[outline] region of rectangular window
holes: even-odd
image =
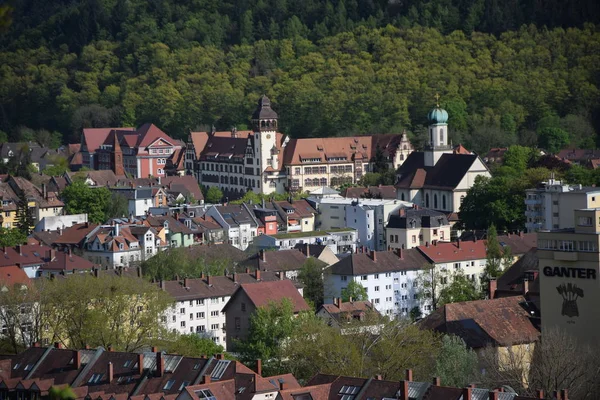
[[[379,279],[379,274],[374,274],[374,279]]]
[[[416,235],[412,235],[411,240],[413,244],[416,243]]]
[[[205,314],[204,312],[197,312],[196,314],[196,318],[199,319],[204,318]]]
[[[380,303],[380,299],[379,298],[375,298],[377,299],[374,299],[374,304],[379,304]]]
[[[374,291],[378,292],[379,290],[379,286],[375,286],[374,289]]]
[[[235,330],[238,331],[241,329],[241,324],[240,319],[239,317],[235,317]]]
[[[246,305],[245,303],[241,303],[241,311],[244,312],[246,311]]]
[[[361,280],[367,280],[368,279],[367,275],[363,275],[361,278]]]
[[[180,308],[180,314],[185,314],[185,308]]]
[[[211,330],[215,330],[219,329],[219,324],[211,324]]]
[[[204,300],[198,299],[196,301],[196,305],[202,305],[204,304]]]
[[[581,226],[592,226],[593,224],[592,217],[579,217],[578,220],[578,225]]]
[[[341,277],[341,281],[347,281],[347,276],[343,275]]]
[[[220,316],[219,315],[219,311],[211,311],[211,316],[216,317]]]

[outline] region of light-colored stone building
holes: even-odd
[[[534,232],[540,230],[545,230],[571,228],[575,227],[573,209],[590,208],[600,207],[600,189],[593,187],[583,187],[580,185],[569,185],[559,180],[551,179],[546,182],[544,182],[537,188],[526,190],[525,204],[526,228],[528,232]]]
[[[398,212],[390,215],[386,227],[386,234],[388,247],[393,249],[400,248],[409,249],[437,241],[446,241],[450,240],[450,233],[451,227],[447,217],[444,213],[428,209],[423,209],[416,207],[410,208],[400,208]]]

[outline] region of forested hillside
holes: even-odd
[[[548,143],[542,132],[567,132],[570,145],[595,147],[598,127],[600,68],[600,27],[584,21],[598,22],[597,1],[588,0],[575,2],[544,1],[442,0],[429,1],[289,0],[230,1],[116,0],[49,1],[14,0],[11,25],[0,37],[0,129],[15,141],[32,133],[23,127],[61,132],[67,141],[77,141],[81,126],[131,125],[154,122],[171,135],[184,138],[189,130],[214,125],[221,130],[246,124],[260,94],[270,95],[280,116],[282,130],[294,136],[323,136],[408,130],[420,138],[427,111],[433,105],[436,91],[449,112],[453,138],[481,152],[494,145]]]

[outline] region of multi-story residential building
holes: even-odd
[[[226,346],[226,317],[223,309],[232,296],[242,284],[255,284],[261,282],[280,281],[280,274],[270,271],[256,271],[252,273],[235,273],[229,276],[206,276],[196,279],[185,279],[177,281],[160,281],[160,287],[171,295],[175,299],[175,303],[163,318],[163,322],[169,330],[178,332],[182,334],[196,334],[200,336],[210,338],[213,342]]]
[[[395,251],[373,251],[353,254],[343,258],[329,268],[329,273],[325,275],[325,286],[330,293],[325,293],[325,303],[332,303],[334,299],[342,297],[342,292],[350,282],[360,283],[367,291],[368,298],[371,304],[383,315],[391,317],[407,317],[411,311],[416,308],[423,314],[431,312],[431,304],[420,297],[419,277],[424,267],[427,263],[427,259],[416,249],[405,250],[399,249]]]
[[[116,223],[117,224],[100,226],[87,235],[85,244],[83,246],[83,256],[95,264],[115,268],[136,265],[140,263],[145,257],[145,250],[140,242],[140,238],[134,236],[129,227]],[[145,240],[146,230],[142,240]],[[155,235],[154,240],[159,240]]]
[[[600,189],[593,187],[583,187],[580,185],[569,185],[559,180],[551,179],[547,182],[543,182],[539,187],[532,189],[527,189],[525,198],[526,210],[525,214],[526,218],[526,228],[528,232],[534,232],[540,230],[545,230],[569,228],[575,227],[575,222],[573,218],[573,210],[578,209],[600,207]]]
[[[600,326],[600,313],[598,309],[599,296],[598,285],[600,277],[600,208],[574,209],[573,216],[576,225],[572,228],[538,231],[539,280],[542,317],[542,332],[554,329],[560,329],[585,343],[597,343],[600,338],[597,327]]]
[[[358,236],[359,246],[364,246],[379,251],[387,249],[385,228],[388,222],[389,215],[402,207],[411,207],[411,203],[398,200],[334,198],[308,198],[313,203],[318,211],[316,227],[319,229],[325,230],[346,227],[356,229]]]
[[[284,279],[277,281],[264,281],[256,283],[241,284],[233,294],[223,309],[226,317],[226,342],[228,351],[235,351],[236,343],[247,338],[250,327],[250,321],[255,312],[258,308],[265,307],[272,303],[279,303],[285,299],[291,302],[294,315],[298,315],[301,311],[309,311],[310,308],[302,296],[302,290],[298,289],[291,280]]]
[[[440,211],[457,213],[468,189],[472,187],[477,176],[491,176],[488,168],[478,155],[470,154],[461,147],[457,150],[452,146],[448,136],[448,113],[438,106],[429,113],[429,140],[423,152],[412,152],[398,170],[398,180],[396,185],[399,199],[412,202],[422,207],[430,208]]]
[[[400,208],[397,213],[393,213],[389,217],[386,228],[387,246],[393,249],[401,248],[408,249],[437,241],[450,241],[450,226],[446,214],[441,212],[429,209],[422,209],[415,205],[411,208]]]
[[[16,267],[25,273],[28,278],[34,278],[55,273],[67,274],[76,271],[92,270],[93,264],[69,251],[63,252],[57,251],[50,247],[42,245],[27,245],[18,245],[14,247],[3,247],[0,259],[0,270],[9,267]]]
[[[252,212],[248,208],[243,205],[220,205],[211,207],[207,210],[206,214],[214,219],[218,224],[222,226],[226,233],[228,239],[228,243],[244,251],[257,235],[259,225],[258,221]]]
[[[166,176],[167,161],[179,153],[182,149],[182,143],[173,139],[154,125],[147,123],[137,129],[131,128],[83,128],[81,148],[83,166],[97,170],[112,170],[118,177],[127,174],[137,178],[145,178],[151,176]]]
[[[187,174],[194,174],[202,185],[219,187],[228,197],[235,198],[250,190],[256,193],[282,193],[286,191],[305,191],[321,186],[338,186],[344,183],[356,183],[365,172],[371,171],[372,161],[378,151],[387,159],[392,168],[399,167],[413,150],[412,146],[406,135],[382,135],[332,138],[312,138],[292,139],[278,132],[278,115],[271,107],[270,100],[264,95],[258,102],[258,106],[252,117],[252,131],[238,131],[234,128],[231,132],[193,132],[189,135],[185,163]]]
[[[326,246],[335,254],[340,254],[352,252],[356,251],[358,236],[356,230],[351,228],[342,228],[336,229],[320,230],[311,232],[285,233],[280,233],[273,235],[268,235],[264,234],[254,238],[253,244],[260,249],[270,249],[287,250],[295,248],[298,245],[322,245]]]
[[[45,183],[39,188],[29,181],[21,177],[16,177],[11,176],[4,182],[0,182],[0,201],[2,205],[2,213],[0,216],[0,223],[2,227],[10,228],[15,227],[17,223],[16,216],[19,201],[19,194],[24,193],[29,208],[35,224],[46,217],[50,217],[59,216],[63,214],[64,203],[59,200],[55,192],[48,192]]]
[[[142,220],[144,225],[155,228],[158,237],[171,247],[187,247],[196,243],[194,239],[194,233],[187,224],[182,222],[177,219],[167,215],[157,216],[149,215]]]
[[[160,187],[110,187],[109,190],[114,194],[122,196],[128,201],[128,216],[143,216],[148,214],[151,207],[165,207],[168,203],[168,197],[166,191]]]
[[[339,298],[334,298],[332,304],[324,304],[317,310],[316,315],[324,320],[328,325],[336,328],[343,334],[351,334],[356,333],[356,329],[344,329],[350,324],[355,321],[367,321],[369,317],[376,316],[381,317],[373,305],[368,301],[350,301],[344,302]],[[373,325],[365,328],[376,332],[380,324],[379,318],[373,318]]]

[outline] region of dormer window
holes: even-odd
[[[292,214],[294,213],[294,209],[287,209],[286,212],[288,214]]]
[[[165,228],[168,228],[168,223],[166,220],[163,224],[164,229]]]
[[[123,243],[119,243],[119,249],[122,250],[124,249],[124,247]]]

